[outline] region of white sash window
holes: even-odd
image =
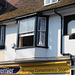
[[[44,0],[44,5],[55,3],[61,0]]]

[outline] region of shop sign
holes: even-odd
[[[60,72],[60,74],[65,73],[70,73],[70,63],[66,62],[54,62],[52,63],[41,63],[31,64],[17,65],[12,65],[0,67],[0,74],[14,74],[12,73],[17,74],[55,74],[55,73],[59,74]]]
[[[0,67],[0,74],[9,74],[18,73],[20,70],[20,66],[15,66],[13,67]]]

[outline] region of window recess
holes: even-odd
[[[68,15],[70,16],[65,16],[64,19],[64,35],[69,35],[69,39],[75,39],[75,15]]]
[[[36,37],[37,35],[35,42],[36,42],[36,46],[39,47],[48,47],[48,18],[49,17],[45,16],[40,17],[39,15],[37,25],[37,30],[36,28],[37,32],[36,30],[37,34]]]
[[[5,47],[5,26],[0,26],[0,49],[4,49]]]

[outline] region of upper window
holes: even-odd
[[[26,18],[28,19],[20,20],[19,33],[19,47],[33,46],[33,43],[34,39],[33,41],[34,35],[34,30],[35,22],[35,18]]]
[[[64,35],[71,35],[72,38],[72,35],[74,39],[75,35],[75,15],[71,15],[69,16],[65,16],[64,19]]]
[[[61,0],[44,0],[44,3],[45,5],[54,3],[59,1]]]
[[[18,47],[26,47],[37,46],[41,46],[46,47],[47,43],[46,44],[47,39],[46,41],[47,37],[46,38],[47,33],[47,25],[46,21],[47,23],[46,19],[47,21],[46,17],[30,17],[32,18],[27,18],[19,21],[19,31],[18,38],[19,36],[18,41]]]
[[[5,26],[0,26],[0,49],[4,49],[5,47]]]
[[[46,18],[44,17],[40,17],[38,18],[38,22],[37,35],[37,45],[39,46],[42,45],[40,46],[45,46],[45,41],[46,35],[45,37],[46,33]]]

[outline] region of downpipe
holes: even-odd
[[[60,43],[61,41],[60,48],[61,48],[60,51],[61,55],[66,56],[70,56],[71,64],[72,67],[74,64],[72,57],[74,57],[69,53],[63,53],[62,48],[62,24],[63,20],[62,22],[63,16],[54,9],[53,8],[53,12],[61,17],[61,39]],[[73,70],[71,70],[71,75],[73,75]]]

